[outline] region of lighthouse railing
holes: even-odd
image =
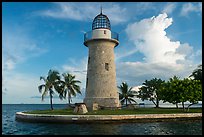
[[[92,31],[88,31],[90,32],[86,32],[84,35],[84,42],[89,40],[93,39],[93,36]],[[111,39],[114,39],[118,41],[119,40],[119,36],[118,33],[114,32],[111,31]]]
[[[118,41],[119,39],[119,37],[118,33],[114,32],[111,31],[111,39],[114,39]]]

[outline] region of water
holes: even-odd
[[[13,105],[7,105],[2,105],[2,134],[5,135],[202,135],[202,120],[188,121],[183,122],[183,121],[166,122],[136,123],[103,123],[105,124],[99,123],[87,124],[83,123],[73,124],[75,123],[65,124],[58,124],[36,123],[29,123],[17,121],[15,119],[15,113],[21,111],[31,110],[50,109],[50,104],[22,104]],[[53,109],[61,108],[65,108],[65,105],[59,105],[55,104]]]

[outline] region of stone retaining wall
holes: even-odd
[[[65,123],[76,122],[92,122],[99,121],[103,122],[112,121],[136,121],[155,120],[160,121],[174,119],[193,119],[202,119],[202,113],[196,113],[178,114],[146,114],[128,115],[56,115],[38,114],[28,114],[21,112],[17,112],[16,115],[16,120],[26,121],[33,122],[61,122]]]

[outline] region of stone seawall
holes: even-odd
[[[128,115],[56,115],[38,114],[28,114],[21,112],[17,112],[16,115],[16,120],[31,122],[48,122],[55,123],[57,122],[62,123],[81,122],[114,122],[118,121],[123,122],[137,122],[155,121],[182,120],[191,120],[202,119],[202,113],[191,113],[173,114],[146,114]]]

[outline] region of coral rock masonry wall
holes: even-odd
[[[93,103],[97,103],[99,106],[110,107],[118,107],[120,106],[119,97],[118,91],[116,83],[116,74],[115,70],[114,53],[114,48],[117,44],[115,42],[107,39],[99,39],[95,40],[92,40],[87,43],[89,49],[89,53],[87,77],[86,91],[86,95],[84,101],[89,110],[92,107]]]

